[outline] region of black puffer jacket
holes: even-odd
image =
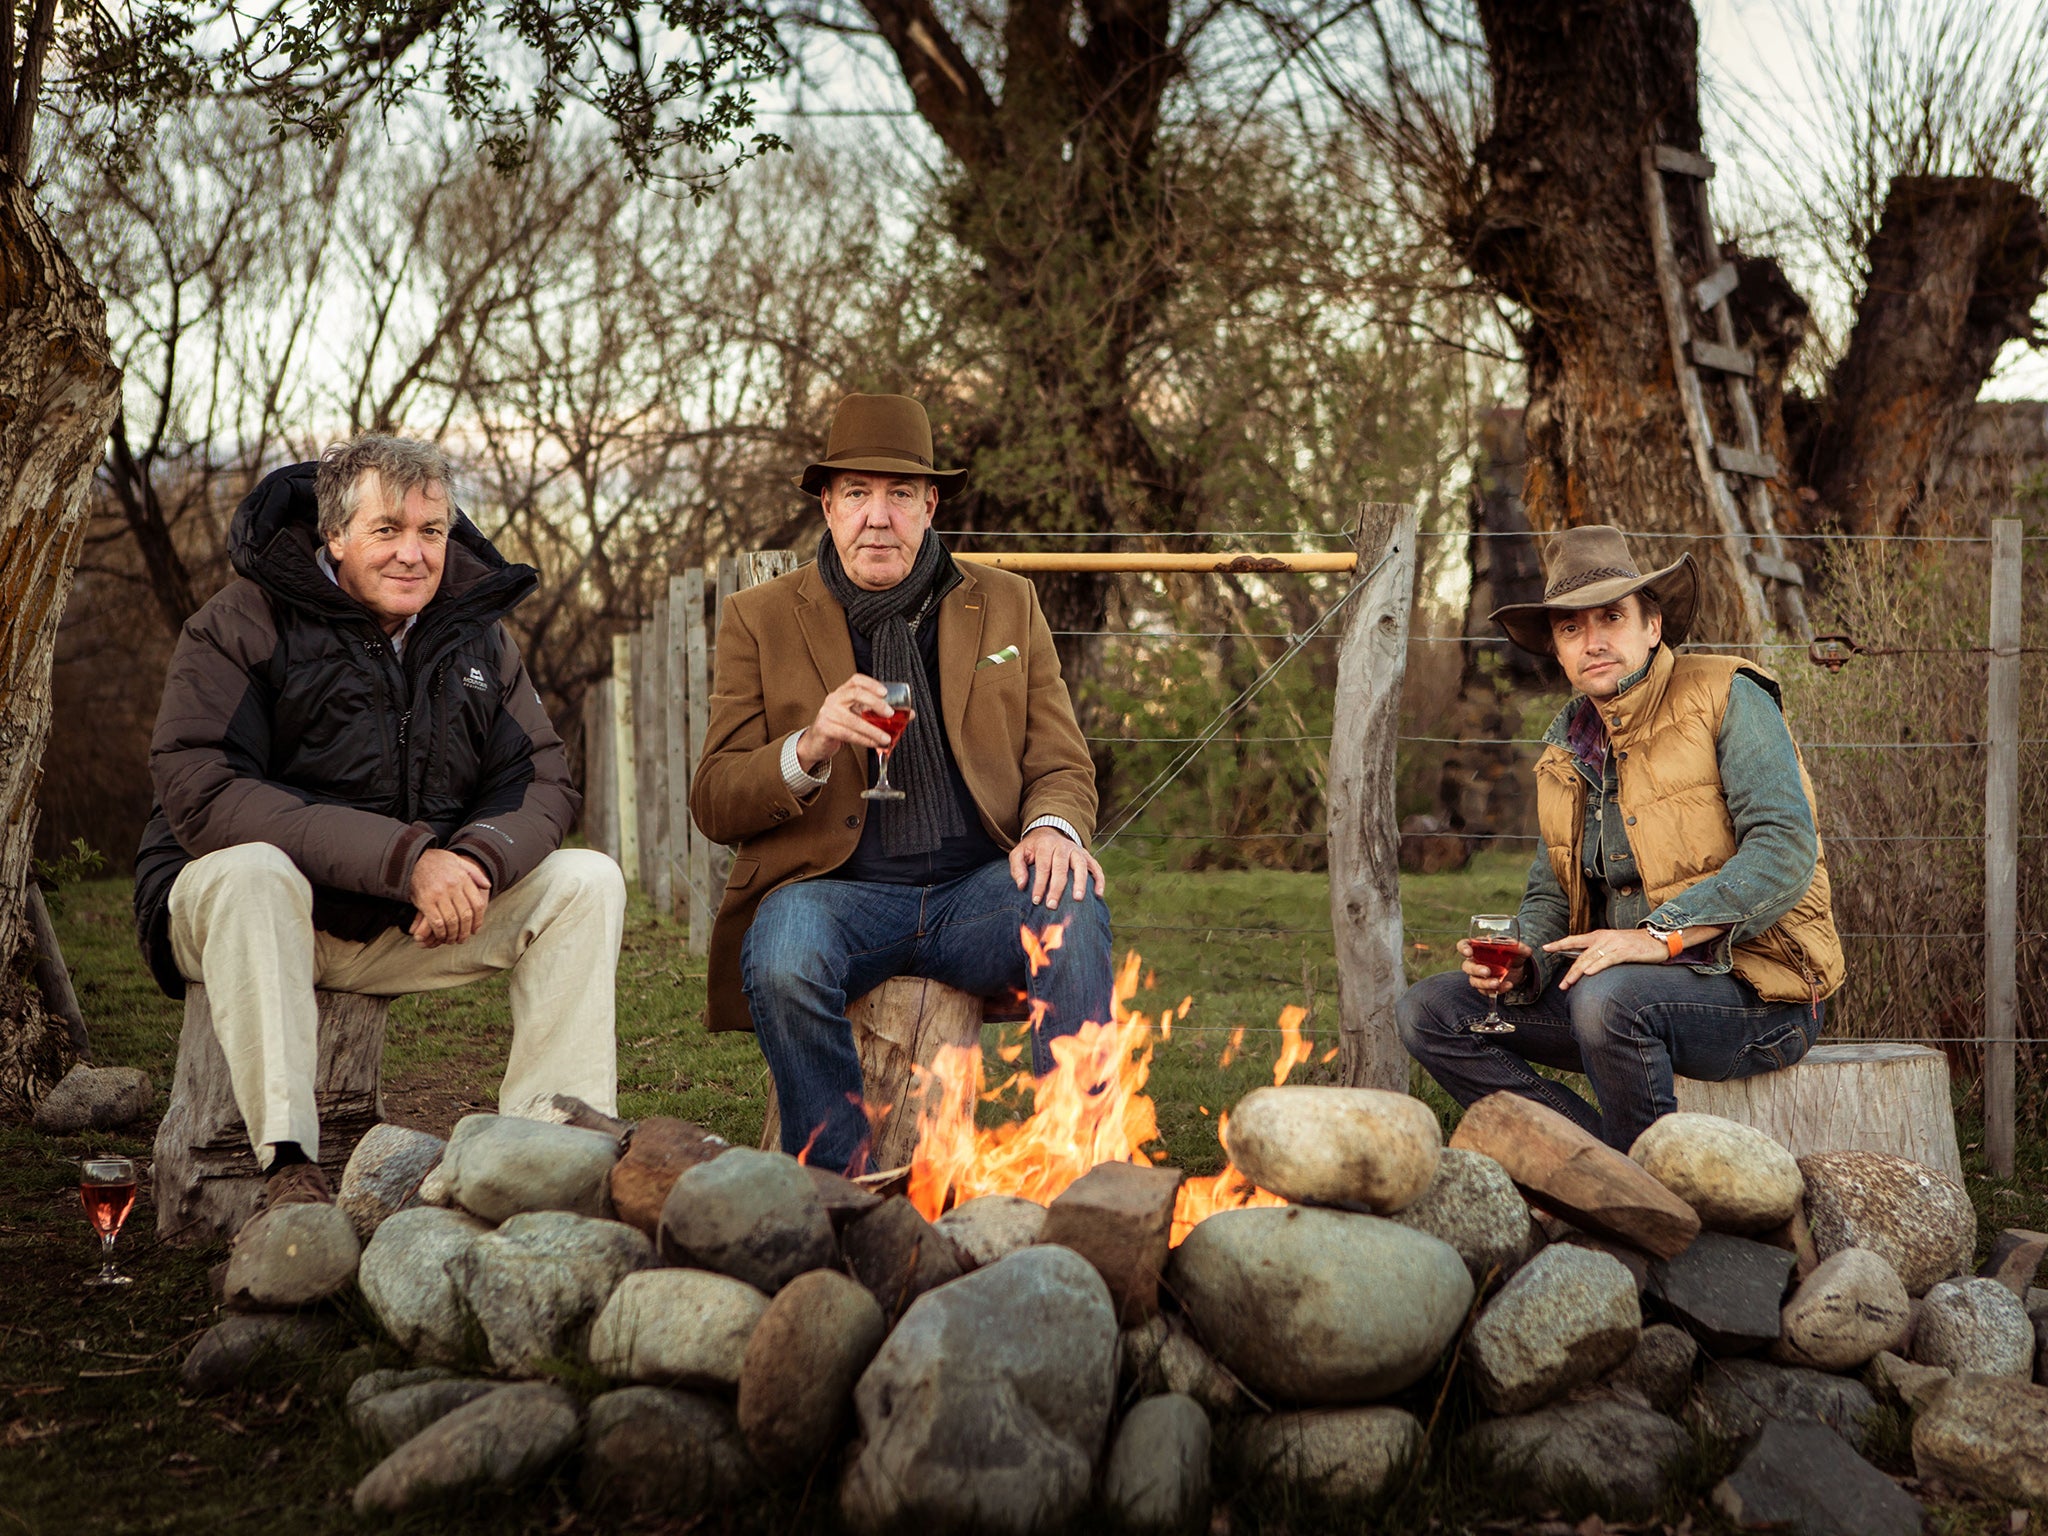
[[[157,801],[138,854],[135,893],[138,938],[159,984],[175,998],[185,991],[169,940],[169,897],[178,874],[191,860],[225,847],[264,841],[284,850],[315,886],[315,926],[338,937],[363,941],[413,920],[407,896],[414,864],[428,847],[446,847],[478,859],[498,892],[515,884],[561,843],[580,807],[562,746],[501,619],[537,585],[533,568],[507,563],[465,517],[455,516],[440,587],[408,634],[401,659],[369,611],[341,590],[318,565],[313,463],[274,471],[242,502],[232,523],[229,553],[238,576],[186,623],[171,663],[152,740],[150,766]]]

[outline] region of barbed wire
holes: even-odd
[[[1330,926],[1310,926],[1306,927],[1188,923],[1132,923],[1113,921],[1113,930],[1119,933],[1142,932],[1181,932],[1211,934],[1249,934],[1264,937],[1332,937],[1336,931]],[[1872,941],[1988,939],[1991,935],[1982,930],[1923,932],[1838,931],[1837,937],[1844,940]],[[1434,937],[1466,938],[1470,930],[1462,927],[1403,924],[1403,936],[1418,934]],[[2014,936],[2024,940],[2048,938],[2048,930],[2020,930]]]
[[[1252,530],[1076,531],[1052,531],[977,529],[934,529],[942,538],[1063,539],[1200,539],[1230,541],[1235,540],[1311,540],[1352,542],[1352,534],[1345,532]]]
[[[1215,732],[1201,736],[1087,736],[1083,739],[1092,744],[1189,744],[1223,740],[1235,744],[1292,744],[1331,741],[1331,735],[1228,735]],[[1956,750],[1984,748],[1992,744],[1980,740],[1959,742],[1858,742],[1808,741],[1798,744],[1804,749],[1885,750]],[[1550,746],[1543,738],[1479,738],[1400,735],[1396,741],[1419,744],[1444,744],[1462,746]],[[2048,738],[2019,738],[2018,746],[2048,746]]]

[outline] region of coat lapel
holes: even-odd
[[[967,704],[980,656],[986,595],[968,565],[960,565],[962,579],[941,604],[939,619],[940,685],[946,730],[957,760],[964,768],[971,754],[967,750],[964,727]]]
[[[844,610],[826,588],[814,563],[806,567],[798,589],[796,611],[797,620],[825,693],[829,693],[854,673],[855,661]]]

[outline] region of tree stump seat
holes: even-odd
[[[1949,1069],[1943,1052],[1924,1046],[1881,1041],[1845,1041],[1816,1045],[1799,1063],[1784,1069],[1735,1081],[1713,1082],[1676,1078],[1678,1110],[1722,1116],[1762,1130],[1798,1156],[1830,1151],[1869,1150],[1904,1157],[1933,1168],[1961,1183],[1963,1176],[1951,1102]]]
[[[926,978],[894,977],[849,1005],[847,1014],[862,1067],[865,1099],[870,1106],[889,1106],[873,1135],[868,1166],[873,1170],[897,1169],[910,1163],[917,1142],[917,1118],[913,1108],[905,1108],[914,1066],[931,1067],[941,1048],[950,1045],[980,1046],[984,1022],[1010,1022],[1028,1018],[1028,1010],[1005,999],[984,999]],[[761,1148],[774,1151],[780,1147],[780,1113],[772,1082]]]
[[[171,1098],[156,1137],[152,1178],[159,1240],[181,1245],[232,1235],[254,1212],[265,1185],[236,1102],[204,986],[189,984]],[[390,999],[340,992],[317,991],[318,1059],[315,1096],[320,1125],[320,1163],[336,1186],[360,1137],[383,1119],[380,1088],[381,1058]]]

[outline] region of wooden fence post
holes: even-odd
[[[611,759],[614,746],[615,728],[611,678],[593,680],[586,691],[583,710],[584,796],[581,824],[587,845],[618,861],[616,774]]]
[[[663,601],[663,654],[661,670],[667,701],[664,717],[664,747],[667,783],[667,837],[665,850],[669,869],[670,913],[678,919],[694,922],[697,905],[689,889],[689,851],[696,835],[688,808],[689,778],[692,765],[689,750],[688,607],[684,577],[669,577]]]
[[[683,575],[686,622],[686,656],[688,683],[688,733],[685,753],[693,788],[695,764],[701,756],[708,731],[710,688],[710,640],[707,610],[707,578],[704,569],[692,569]],[[712,921],[716,910],[719,892],[711,883],[711,842],[692,826],[687,878],[693,896],[687,950],[692,955],[707,955]]]
[[[1986,962],[1985,1017],[1985,1142],[1990,1169],[1999,1177],[2013,1176],[2015,1133],[2015,1060],[2018,998],[2016,972],[2017,922],[2018,754],[2020,727],[2020,658],[2022,606],[2021,521],[2007,518],[1992,522],[1990,615],[1988,638],[1985,897]]]
[[[636,798],[637,783],[635,746],[631,638],[626,635],[615,635],[612,640],[613,670],[611,692],[613,707],[614,735],[612,793],[617,809],[619,841],[616,857],[627,880],[637,883],[639,868],[639,843]]]
[[[1353,603],[1340,649],[1330,760],[1328,835],[1332,919],[1339,976],[1341,1070],[1345,1084],[1406,1092],[1410,1080],[1409,1061],[1397,1035],[1393,1008],[1405,984],[1395,788],[1395,751],[1415,574],[1418,516],[1413,507],[1377,503],[1367,506],[1358,540],[1360,569],[1387,556]]]

